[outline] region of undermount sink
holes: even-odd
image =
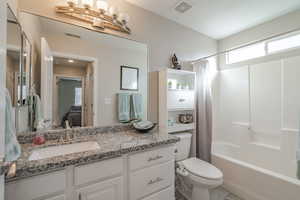
[[[30,162],[31,161],[34,160],[37,160],[59,156],[73,153],[77,153],[87,151],[95,150],[100,149],[100,148],[97,142],[82,142],[80,143],[68,144],[64,145],[48,147],[39,149],[33,151],[29,157]]]

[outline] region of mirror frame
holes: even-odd
[[[138,91],[139,89],[139,68],[136,67],[122,66],[120,68],[120,90],[134,91]],[[124,88],[123,84],[124,74],[123,74],[126,69],[135,70],[136,70],[136,75],[137,75],[136,77],[137,85],[136,89]]]

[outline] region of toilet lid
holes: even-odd
[[[222,179],[223,175],[221,171],[219,169],[212,165],[207,162],[204,161],[197,158],[190,158],[183,161],[182,162],[182,163],[186,169],[187,170],[191,173],[197,176],[199,176],[208,179]]]

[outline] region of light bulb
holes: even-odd
[[[96,5],[97,9],[101,11],[102,12],[106,12],[108,9],[108,3],[106,1],[102,0],[98,0],[96,3]]]
[[[127,24],[130,18],[128,14],[126,13],[120,13],[120,18],[119,16],[120,21],[124,24]]]
[[[87,9],[90,9],[93,5],[93,0],[82,0],[82,2],[83,6]]]

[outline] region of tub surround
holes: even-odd
[[[172,136],[163,136],[158,132],[154,132],[147,134],[139,134],[128,126],[113,126],[109,127],[81,128],[66,130],[53,130],[41,133],[33,133],[19,135],[18,138],[22,147],[22,154],[16,163],[17,165],[16,176],[6,179],[6,182],[9,182],[29,177],[63,169],[68,166],[73,165],[80,165],[117,157],[133,152],[138,152],[161,146],[178,142],[179,138]],[[38,160],[29,160],[29,157],[33,150],[53,146],[83,142],[87,142],[90,141],[96,141],[100,147],[99,149],[95,150],[69,154]],[[45,144],[37,146],[32,144],[32,140],[37,134],[43,134],[47,140]],[[64,141],[68,138],[68,141]]]

